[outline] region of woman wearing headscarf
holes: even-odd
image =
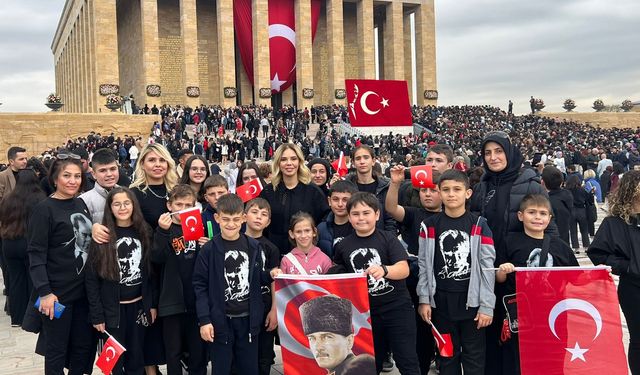
[[[504,240],[509,232],[523,232],[523,226],[516,216],[522,199],[528,194],[546,194],[535,171],[530,168],[521,168],[524,159],[518,147],[512,144],[508,133],[497,131],[488,134],[482,141],[482,153],[485,172],[482,176],[481,181],[474,187],[469,210],[486,218],[492,231],[496,252],[496,266],[504,262],[506,253],[506,244]],[[499,342],[504,316],[504,310],[501,306],[504,295],[501,284],[497,284],[495,289],[497,300],[493,324],[487,328],[486,336],[487,340],[485,374],[490,375],[513,374],[515,363],[508,363],[509,356],[504,357],[504,364],[500,351]],[[557,228],[553,222],[549,226],[548,231],[557,232]]]
[[[307,166],[310,170],[312,179],[311,182],[320,188],[320,190],[324,193],[325,197],[328,196],[329,189],[328,188],[329,177],[331,174],[331,168],[330,164],[326,159],[320,158],[314,158],[309,162]]]

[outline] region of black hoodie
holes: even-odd
[[[569,240],[571,215],[571,211],[573,207],[573,195],[567,190],[560,188],[561,189],[551,190],[548,192],[553,212],[553,216],[558,227],[559,237],[569,245]]]

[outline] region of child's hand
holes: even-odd
[[[273,331],[277,326],[277,311],[275,307],[272,307],[272,308],[267,315],[265,322],[265,326],[267,331]]]
[[[477,328],[480,329],[489,326],[492,322],[492,317],[481,313],[478,313],[474,319],[474,321],[477,321]]]
[[[109,231],[107,227],[101,224],[97,223],[92,225],[92,238],[96,243],[100,244],[104,244],[109,242]]]
[[[212,324],[207,324],[200,327],[200,335],[203,340],[207,342],[213,342],[214,338],[214,328]]]
[[[171,225],[172,221],[170,214],[171,213],[164,213],[159,217],[158,222],[158,226],[161,228],[168,231]]]
[[[282,273],[281,269],[276,267],[277,268],[274,268],[270,271],[270,275],[272,279],[274,279]]]
[[[500,265],[498,271],[501,272],[505,274],[509,274],[515,271],[515,266],[511,263],[504,263]]]
[[[431,322],[431,317],[432,313],[431,306],[428,304],[419,304],[418,311],[419,314],[422,319],[426,322],[430,324]]]
[[[336,182],[342,179],[340,175],[338,173],[334,173],[329,183],[329,186],[333,185]]]
[[[399,184],[403,182],[404,180],[404,173],[405,167],[402,165],[396,165],[390,169],[390,172],[391,182]]]
[[[157,309],[155,308],[151,308],[150,311],[151,319],[151,323],[152,325],[155,321],[157,317]]]
[[[384,277],[385,272],[381,265],[373,265],[368,268],[365,272],[369,275],[373,277],[374,277],[375,280],[379,280],[379,279]]]
[[[209,238],[203,236],[198,239],[198,243],[201,247],[202,246],[208,242],[209,240]]]
[[[99,324],[94,324],[93,326],[97,331],[101,333],[105,332],[105,323],[101,323]]]

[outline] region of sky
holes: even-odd
[[[619,104],[625,99],[640,100],[640,27],[640,0],[544,0],[528,1],[506,0],[436,0],[436,37],[437,75],[440,105],[489,104],[506,108],[509,99],[513,100],[515,113],[528,112],[528,100],[531,95],[544,100],[549,112],[562,111],[562,103],[567,98],[575,99],[578,112],[589,112],[594,99],[601,98],[607,105]],[[0,71],[0,112],[42,112],[47,110],[43,103],[48,94],[55,91],[53,57],[50,46],[65,0],[3,0],[0,9]]]

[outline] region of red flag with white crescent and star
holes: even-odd
[[[606,268],[537,268],[516,270],[516,291],[521,368],[522,375],[533,374],[557,375],[564,374],[598,375],[604,373],[608,375],[628,375],[627,363],[622,340],[622,330],[618,299],[613,279]]]
[[[433,181],[433,175],[432,166],[428,165],[423,165],[419,166],[414,166],[410,168],[411,180],[413,186],[417,188],[434,188],[436,187]]]
[[[204,236],[204,226],[202,220],[200,209],[196,207],[195,208],[184,211],[179,214],[180,219],[183,233],[183,237],[185,241],[190,241],[197,240]]]
[[[332,167],[340,177],[345,177],[348,173],[348,169],[346,163],[346,159],[344,155],[343,151],[341,151],[338,159],[332,162],[331,165]]]
[[[253,179],[248,182],[236,188],[236,195],[241,198],[243,202],[247,202],[254,198],[258,197],[263,189],[263,187],[259,179]]]
[[[386,80],[345,80],[345,85],[347,93],[348,111],[351,126],[411,126],[413,123],[407,83],[406,81]]]
[[[278,330],[281,344],[284,373],[288,375],[325,375],[341,365],[348,355],[347,363],[358,364],[359,375],[375,375],[374,351],[369,302],[367,278],[362,274],[340,274],[338,275],[280,275],[275,281]],[[353,337],[353,345],[350,351],[347,344],[351,333]],[[340,343],[346,344],[345,348],[339,347]],[[329,342],[333,342],[333,348],[329,347]]]
[[[110,374],[112,371],[119,358],[126,350],[116,339],[109,335],[109,337],[103,346],[102,351],[95,364],[104,374]]]

